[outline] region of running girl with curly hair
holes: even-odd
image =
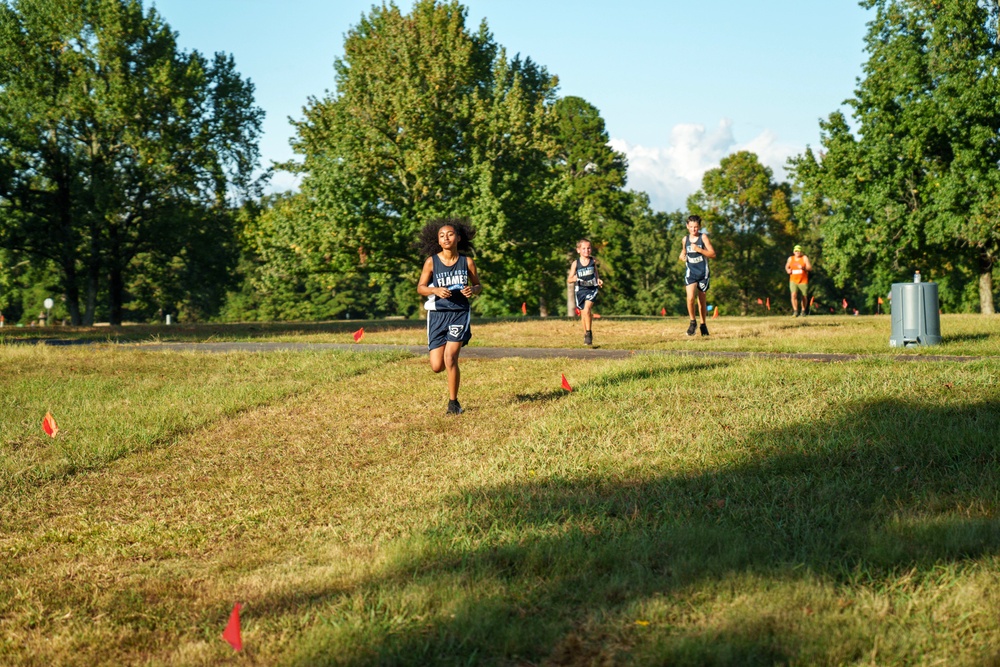
[[[473,259],[465,253],[475,252],[471,242],[476,232],[466,218],[448,218],[434,220],[426,224],[420,233],[418,244],[423,254],[428,256],[424,263],[417,287],[417,293],[426,298],[428,346],[431,369],[436,373],[447,370],[449,395],[447,414],[461,414],[463,410],[458,400],[460,373],[458,362],[461,349],[471,338],[471,319],[470,298],[481,293],[482,289]]]

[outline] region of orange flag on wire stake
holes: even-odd
[[[593,313],[593,317],[596,319],[600,319],[602,316],[598,313],[594,312],[596,313]]]
[[[719,315],[719,308],[717,307],[715,307],[712,317],[713,319],[718,317]]]
[[[757,300],[758,305],[764,305],[764,303],[763,299],[759,298]]]
[[[59,428],[54,418],[48,411],[43,419],[42,426],[44,432],[54,439],[59,430]]]
[[[770,308],[770,301],[769,296],[766,301],[766,308],[769,312]]]
[[[522,305],[521,310],[523,315],[527,315],[527,311],[526,302],[523,302]]]
[[[845,299],[842,300],[842,305],[844,310],[846,310],[848,307],[848,302],[845,297]]]
[[[881,296],[880,295],[877,299],[878,306],[879,305],[883,305],[883,300]]]
[[[222,636],[223,639],[230,644],[235,651],[240,652],[242,648],[240,616],[241,603],[235,603],[228,622]]]
[[[661,316],[665,316],[666,315],[666,311],[665,307],[663,308],[661,308]]]
[[[815,297],[814,296],[810,298],[809,307],[812,308],[813,306],[815,301]]]
[[[572,392],[573,390],[564,374],[561,374],[561,386],[564,390]]]
[[[365,329],[361,328],[360,329],[355,332],[354,331],[353,338],[356,343],[358,342],[363,338],[364,334],[364,330]]]

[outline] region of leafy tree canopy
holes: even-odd
[[[961,0],[867,0],[861,4],[877,11],[865,39],[868,60],[851,105],[856,131],[838,111],[821,124],[823,151],[818,156],[810,150],[793,161],[794,174],[803,199],[803,215],[820,223],[825,240],[827,266],[840,286],[864,279],[870,302],[888,290],[890,283],[920,270],[939,280],[966,274],[978,287],[978,306],[983,313],[994,312],[992,271],[1000,252],[1000,49],[998,3]]]
[[[54,264],[73,323],[93,323],[98,293],[108,294],[110,322],[120,324],[131,281],[146,282],[145,295],[157,299],[161,308],[176,309],[178,295],[224,280],[233,232],[228,209],[230,196],[250,192],[263,111],[253,105],[253,85],[239,77],[232,58],[220,53],[209,59],[196,52],[186,53],[177,50],[176,37],[154,9],[144,11],[140,0],[14,0],[0,4],[0,242],[12,251]],[[223,293],[217,291],[214,297],[204,292],[194,300],[218,301]]]
[[[775,183],[770,169],[760,163],[756,155],[745,150],[724,158],[718,168],[707,171],[703,177],[701,190],[689,198],[688,207],[691,212],[700,215],[718,255],[714,262],[718,269],[713,271],[713,282],[720,299],[737,302],[742,314],[747,314],[752,300],[780,291],[786,275],[781,269],[790,250],[789,241],[796,229],[791,207],[789,186]],[[675,256],[681,252],[683,233],[674,240]]]

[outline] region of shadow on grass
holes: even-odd
[[[666,367],[653,367],[629,368],[611,371],[591,380],[574,387],[575,391],[584,391],[588,389],[607,389],[628,383],[639,382],[655,379],[665,375],[673,375],[704,371],[728,365],[732,362],[725,360],[712,360],[714,361],[696,362]],[[553,401],[566,396],[571,393],[561,388],[557,389],[516,395],[515,400],[520,403],[536,402],[543,403]]]
[[[987,333],[965,333],[961,334],[946,334],[942,336],[942,344],[955,343],[963,343],[978,342],[988,340],[994,336],[988,333]]]
[[[852,405],[835,419],[749,434],[756,457],[721,469],[693,474],[630,474],[517,482],[497,487],[472,489],[452,497],[443,520],[396,551],[381,575],[358,586],[349,594],[364,601],[363,627],[333,621],[312,631],[297,658],[304,664],[604,664],[624,661],[639,644],[650,664],[853,664],[871,653],[877,623],[862,623],[844,638],[824,635],[830,626],[796,625],[785,617],[763,613],[710,623],[662,623],[652,640],[637,639],[631,612],[659,596],[676,596],[746,575],[777,583],[812,578],[848,587],[859,582],[877,589],[907,572],[930,573],[938,565],[1000,553],[1000,525],[995,518],[1000,491],[996,470],[1000,437],[1000,404],[995,399],[956,408],[885,400]],[[906,661],[904,654],[879,653],[880,662]],[[295,607],[296,599],[271,600],[276,609]],[[331,604],[343,593],[330,589]]]

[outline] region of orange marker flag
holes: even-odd
[[[666,311],[665,307],[663,308],[661,308],[661,316],[665,316],[666,315]]]
[[[764,301],[760,298],[758,298],[757,301],[758,305],[764,305]]]
[[[526,302],[523,302],[522,305],[521,310],[523,315],[527,315],[527,311]]]
[[[356,343],[358,342],[363,338],[364,334],[364,330],[365,329],[361,328],[360,329],[355,332],[354,331],[353,338]]]
[[[815,300],[815,296],[811,297],[809,304],[809,307],[812,308],[814,304]]]
[[[878,296],[877,301],[878,305],[883,305],[884,302],[883,301],[882,297]]]
[[[235,603],[225,630],[222,634],[222,638],[231,645],[234,650],[238,652],[242,650],[242,646],[240,617],[241,603]]]
[[[593,317],[596,319],[600,319],[601,317],[601,315],[600,314],[595,312],[594,314],[593,312]]]
[[[59,428],[54,418],[48,411],[43,419],[42,426],[44,432],[54,439],[59,430]]]
[[[842,300],[842,305],[845,310],[848,308],[848,303],[846,299],[846,298]]]
[[[565,390],[570,392],[573,390],[569,383],[564,374],[561,374],[561,387]]]
[[[580,316],[581,315],[581,311],[579,308],[575,308],[575,314],[576,316]]]
[[[717,306],[714,310],[712,317],[713,318],[717,318],[719,315],[719,309]]]
[[[769,312],[770,308],[770,301],[768,296],[766,303],[766,308]]]

